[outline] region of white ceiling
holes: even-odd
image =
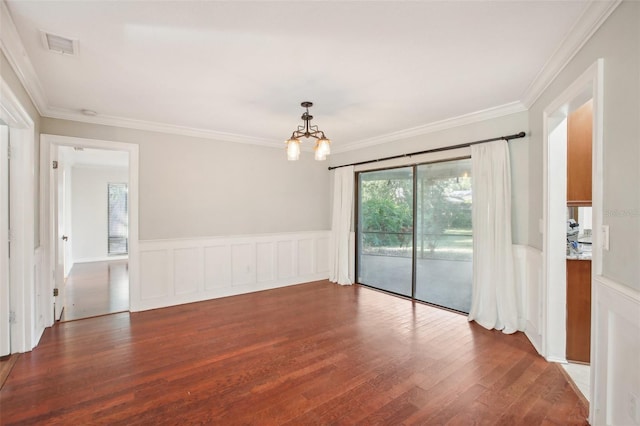
[[[334,152],[393,139],[393,135],[424,129],[434,123],[487,110],[507,113],[526,108],[526,100],[538,95],[531,91],[545,83],[539,77],[550,74],[549,65],[558,55],[569,34],[576,31],[592,3],[585,1],[226,1],[9,1],[5,1],[36,77],[30,91],[43,115],[187,133],[200,132],[213,138],[281,145],[301,121],[300,101],[312,100],[314,121],[333,141]],[[65,56],[47,51],[43,46],[40,29],[78,40],[78,56]],[[97,117],[82,116],[83,108],[97,111]]]

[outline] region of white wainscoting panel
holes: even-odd
[[[256,276],[255,271],[256,258],[255,253],[255,243],[239,243],[231,245],[232,286],[240,286],[249,284],[255,281]]]
[[[227,245],[212,245],[203,247],[204,252],[205,290],[211,290],[217,288],[227,287],[231,285],[231,256],[230,247]]]
[[[295,265],[294,263],[296,256],[294,256],[295,250],[294,245],[294,241],[288,240],[289,241],[278,241],[277,246],[277,257],[278,261],[277,265],[278,277],[280,279],[284,279],[289,278],[295,275]]]
[[[180,248],[173,251],[173,269],[174,273],[173,280],[176,294],[185,294],[194,293],[203,289],[203,272],[200,266],[203,262],[199,257],[203,254],[195,248]]]
[[[140,265],[140,295],[132,295],[131,310],[138,311],[157,308],[303,283],[328,278],[329,270],[328,260],[329,240],[329,231],[308,232],[167,240],[143,240],[139,241]]]
[[[256,262],[257,274],[256,278],[257,282],[266,282],[274,280],[276,267],[275,260],[275,242],[263,242],[261,243],[256,243]]]
[[[542,321],[542,311],[541,307],[542,299],[541,295],[542,287],[542,252],[529,246],[519,245],[513,245],[513,249],[515,276],[516,282],[518,287],[520,307],[525,325],[525,334],[539,353],[541,353],[542,345],[541,327]]]
[[[329,274],[329,237],[327,232],[327,237],[321,237],[315,239],[315,257],[316,261],[314,265],[317,273],[324,273]]]
[[[591,371],[591,424],[602,425],[640,425],[640,292],[598,275],[593,278]]]
[[[140,301],[149,301],[155,299],[164,299],[169,295],[167,287],[168,282],[172,280],[167,276],[171,273],[168,261],[169,254],[169,250],[158,249],[145,251],[141,246],[140,253]],[[133,311],[134,303],[130,303]]]
[[[302,275],[306,275],[312,273],[314,266],[313,267],[314,257],[314,241],[311,239],[302,239],[298,241],[297,261],[298,265],[298,273]]]

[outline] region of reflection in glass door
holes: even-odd
[[[421,165],[417,167],[417,197],[416,210],[417,214],[416,275],[415,298],[427,302],[464,312],[470,312],[471,298],[473,240],[472,235],[472,214],[471,159],[458,160]]]
[[[358,267],[357,282],[406,296],[412,297],[413,218],[413,167],[359,173],[358,182]]]
[[[357,279],[359,283],[459,311],[469,312],[471,302],[473,242],[471,220],[472,193],[471,186],[471,159],[462,159],[415,166],[358,173],[358,192]]]

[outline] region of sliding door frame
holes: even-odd
[[[423,303],[458,313],[464,312],[447,307],[416,299],[417,273],[417,247],[416,243],[417,239],[417,205],[418,167],[424,165],[449,162],[468,159],[471,159],[471,154],[432,160],[428,160],[401,165],[400,164],[387,167],[373,168],[355,172],[355,183],[354,187],[355,209],[355,255],[354,257],[355,283],[378,290],[417,302]],[[364,173],[375,172],[404,168],[412,167],[412,174],[413,178],[412,187],[412,206],[413,210],[412,219],[412,255],[411,288],[411,296],[406,295],[378,288],[368,284],[359,282],[360,268],[360,211],[361,207],[360,198],[360,174]]]

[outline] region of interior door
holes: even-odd
[[[8,156],[9,140],[8,126],[0,125],[0,320],[0,356],[8,355],[11,351],[10,344],[10,303],[9,280],[9,174],[9,160]]]
[[[65,189],[63,166],[60,160],[58,147],[52,144],[51,151],[51,156],[53,160],[51,181],[53,189],[52,200],[54,223],[54,233],[53,237],[55,242],[54,267],[54,320],[60,320],[64,308],[65,292],[65,245],[67,238],[64,231],[65,225],[64,193]]]

